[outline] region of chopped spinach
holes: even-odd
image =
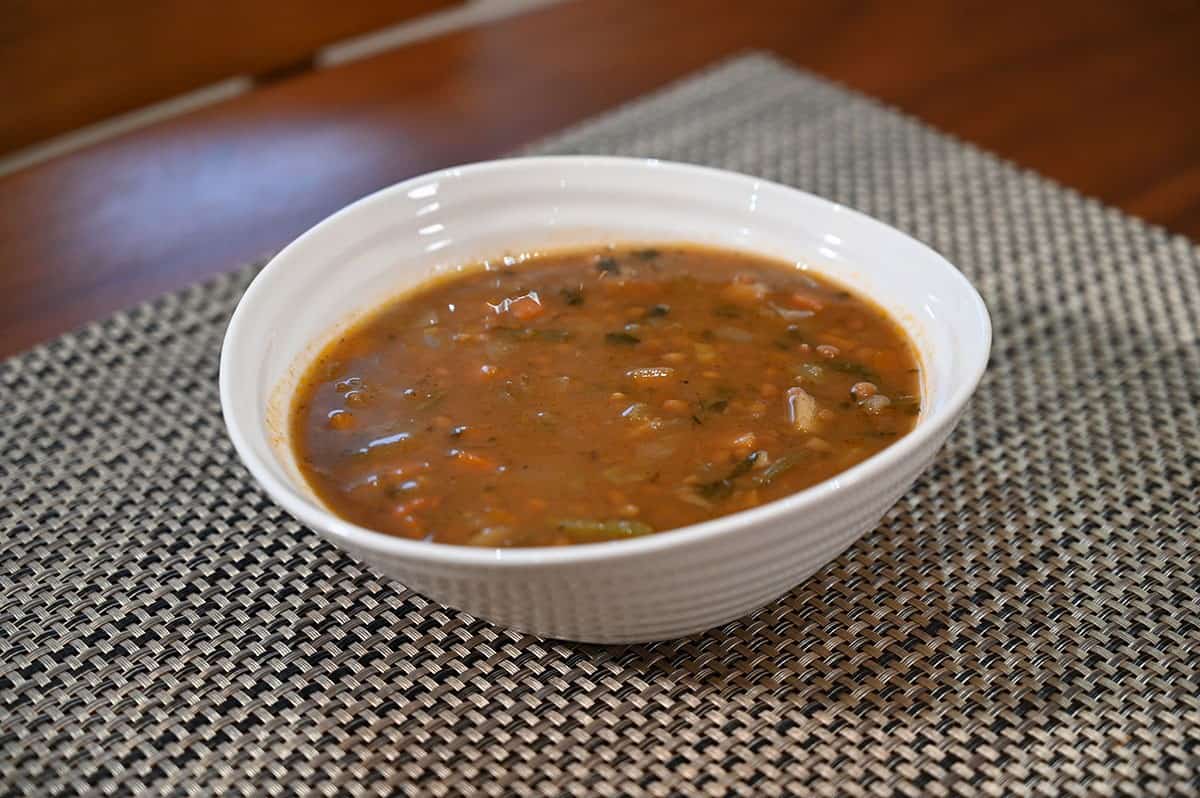
[[[605,339],[606,343],[614,345],[634,346],[640,343],[641,339],[633,335],[626,332],[611,332],[605,334]]]
[[[762,454],[760,451],[754,451],[738,462],[731,471],[728,478],[732,479],[747,473],[754,465]]]
[[[726,498],[733,493],[734,486],[733,482],[728,479],[723,479],[705,483],[699,483],[694,486],[695,492],[704,499],[711,501],[716,501]]]
[[[560,292],[568,306],[578,306],[583,304],[584,298],[582,287],[564,287]]]
[[[832,370],[860,378],[862,380],[872,382],[878,385],[880,378],[878,374],[868,367],[862,364],[842,359],[836,359],[825,362],[823,365]]]
[[[597,270],[604,274],[615,275],[620,275],[620,267],[615,258],[608,256],[602,256],[596,262],[596,266]]]
[[[762,453],[756,450],[735,464],[728,475],[721,479],[694,485],[694,489],[698,495],[705,499],[712,501],[721,500],[731,495],[735,487],[735,479],[749,471]]]

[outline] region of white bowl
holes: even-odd
[[[650,160],[597,157],[552,157],[503,160],[449,169],[409,180],[366,197],[318,224],[278,254],[254,280],[230,321],[221,357],[220,390],[226,424],[240,457],[265,490],[292,515],[353,555],[432,599],[506,626],[552,637],[605,643],[669,639],[702,631],[747,614],[790,590],[872,528],[929,463],[955,424],[986,367],[991,333],[986,305],[961,273],[934,251],[890,227],[835,203],[767,181],[708,168]],[[904,325],[920,352],[925,397],[915,430],[879,454],[817,486],[763,506],[693,526],[628,541],[551,548],[487,549],[393,538],[344,521],[327,510],[301,479],[287,440],[286,412],[291,392],[313,354],[356,317],[436,274],[505,255],[567,246],[678,241],[702,243],[755,252],[814,268],[873,298]]]

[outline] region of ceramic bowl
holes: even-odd
[[[304,524],[372,567],[434,600],[499,624],[549,637],[595,642],[651,641],[688,635],[737,619],[788,592],[870,530],[931,461],[960,417],[985,368],[990,344],[990,322],[984,303],[963,275],[937,253],[897,230],[834,202],[757,178],[702,167],[651,160],[580,156],[501,160],[438,171],[379,191],[339,211],[298,238],[263,268],[241,300],[224,338],[219,388],[229,434],[247,468],[271,497]],[[633,540],[553,548],[487,549],[394,538],[344,521],[327,510],[302,480],[289,445],[285,411],[299,376],[321,346],[366,312],[437,274],[513,254],[575,246],[691,242],[759,253],[824,273],[872,298],[902,323],[918,349],[922,368],[923,408],[913,432],[875,456],[821,484],[769,504],[700,524]]]

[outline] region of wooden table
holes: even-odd
[[[0,355],[9,354],[143,299],[247,262],[280,246],[333,210],[366,192],[435,167],[498,156],[530,140],[635,97],[738,50],[761,47],[882,99],[947,130],[1172,230],[1200,239],[1200,5],[1190,2],[923,2],[798,0],[577,0],[483,28],[466,30],[336,68],[308,73],[213,107],[120,137],[0,179]]]

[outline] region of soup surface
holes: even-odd
[[[431,284],[384,307],[326,347],[303,377],[291,408],[291,438],[303,476],[332,512],[358,524],[406,538],[495,547],[555,545],[622,539],[680,527],[759,505],[818,483],[878,452],[912,429],[920,409],[918,362],[906,335],[878,307],[834,283],[786,263],[729,251],[675,245],[650,248],[593,250],[503,259]]]

